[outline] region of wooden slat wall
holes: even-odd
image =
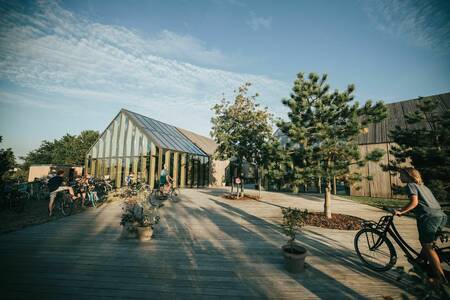
[[[368,126],[368,132],[364,134],[360,134],[357,141],[360,145],[361,156],[365,156],[367,152],[377,148],[383,149],[386,153],[381,162],[386,164],[389,160],[393,160],[393,156],[387,153],[391,149],[390,131],[397,126],[410,128],[414,129],[418,128],[429,127],[425,122],[415,125],[406,124],[405,115],[417,111],[417,104],[426,99],[434,99],[439,100],[439,105],[436,111],[441,112],[450,107],[450,92],[445,94],[435,95],[423,98],[423,100],[416,99],[387,104],[388,112],[388,118],[377,124],[372,124]],[[405,195],[395,195],[392,190],[392,185],[402,185],[398,175],[393,176],[382,170],[378,163],[369,163],[365,168],[352,168],[352,171],[357,170],[365,176],[370,175],[374,177],[372,183],[365,180],[360,183],[356,183],[350,189],[351,195],[362,196],[380,197],[401,198],[405,198]],[[356,190],[357,185],[361,187],[361,190]],[[408,162],[405,166],[411,166]]]
[[[369,196],[369,186],[367,180],[363,180],[360,182],[355,182],[350,188],[350,194],[356,196]],[[367,166],[361,167],[354,166],[351,168],[351,172],[357,172],[361,174],[364,177],[368,175],[368,170]],[[360,151],[361,157],[365,156],[367,152],[366,149],[367,149],[366,145],[360,145]]]
[[[406,124],[405,118],[405,114],[413,112],[417,110],[417,104],[426,99],[433,99],[438,100],[440,104],[436,110],[437,112],[441,112],[450,107],[450,93],[443,94],[426,97],[423,97],[423,100],[416,99],[387,104],[388,112],[388,118],[377,124],[370,124],[368,127],[368,133],[359,135],[358,140],[358,144],[377,144],[390,142],[389,132],[397,126],[405,127],[407,126],[413,128],[428,127],[428,124],[424,123],[412,126]]]
[[[388,149],[388,144],[373,144],[371,145],[367,145],[367,151],[370,152],[376,149],[384,150],[385,154],[379,163],[369,162],[368,165],[368,174],[372,176],[374,180],[368,181],[369,189],[368,196],[375,197],[380,197],[391,198],[391,181],[389,172],[384,172],[379,164],[388,164],[388,157],[387,153]]]
[[[385,198],[396,198],[403,199],[407,196],[394,194],[391,187],[394,185],[402,185],[398,175],[392,175],[388,172],[384,172],[379,164],[388,164],[389,160],[393,159],[392,155],[388,153],[394,143],[385,143],[383,144],[360,145],[360,151],[362,158],[369,152],[377,148],[382,149],[386,153],[378,163],[369,162],[365,167],[361,168],[354,167],[350,169],[353,172],[358,171],[364,176],[370,175],[374,178],[371,182],[365,179],[357,183],[350,187],[350,194],[353,196],[365,196]],[[410,163],[406,162],[405,166],[410,166]],[[359,186],[359,191],[355,188]]]

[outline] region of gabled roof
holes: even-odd
[[[209,155],[212,156],[217,148],[217,145],[215,141],[210,138],[197,134],[188,130],[177,127],[178,130],[189,139],[204,152]]]
[[[174,126],[170,125],[125,109],[120,110],[124,113],[137,125],[156,145],[165,149],[173,150],[197,155],[204,156],[208,154],[203,151],[193,142],[184,135],[183,135],[179,129]]]

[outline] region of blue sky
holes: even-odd
[[[4,140],[0,147],[11,147],[20,156],[37,147],[43,139],[55,139],[67,133],[76,134],[85,129],[103,130],[121,107],[206,135],[210,129],[211,107],[224,94],[231,100],[235,88],[246,81],[253,82],[253,89],[261,94],[259,101],[270,108],[276,116],[283,116],[282,98],[288,96],[296,73],[303,72],[328,73],[332,88],[344,89],[348,83],[355,83],[357,100],[361,102],[371,99],[391,102],[450,91],[450,1],[257,1],[229,0],[194,1],[32,1],[16,2],[0,0],[0,133]]]

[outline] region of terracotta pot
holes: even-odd
[[[134,225],[130,223],[126,223],[124,226],[123,224],[121,238],[126,239],[133,239],[137,237],[137,234],[136,229]]]
[[[299,273],[303,271],[304,271],[304,267],[305,259],[307,255],[307,251],[304,247],[297,245],[294,244],[293,247],[294,253],[291,253],[291,247],[290,245],[286,245],[282,246],[283,255],[285,260],[286,269],[291,273]]]
[[[151,239],[153,234],[153,230],[151,226],[146,226],[148,227],[137,227],[137,231],[138,237],[140,241],[147,241]]]

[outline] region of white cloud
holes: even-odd
[[[264,17],[256,16],[254,12],[251,12],[250,15],[250,19],[246,22],[254,31],[258,31],[260,29],[270,29],[272,24],[272,18],[270,17]]]
[[[247,7],[247,4],[245,2],[237,0],[213,0],[213,2],[217,4],[228,5],[240,7]]]
[[[169,104],[175,106],[182,114],[186,109],[207,111],[213,103],[219,99],[222,92],[230,93],[237,87],[247,81],[251,82],[267,101],[278,100],[290,89],[285,83],[263,76],[230,72],[214,68],[201,67],[193,63],[203,63],[211,66],[228,59],[218,50],[210,49],[201,41],[191,36],[182,36],[166,30],[150,38],[145,38],[138,32],[122,27],[96,23],[73,14],[53,2],[39,2],[31,14],[27,14],[16,4],[1,4],[0,37],[0,79],[7,80],[17,85],[59,97],[62,102],[76,100],[89,101],[92,105],[96,103],[111,102],[124,106],[128,105],[151,108]]]
[[[403,39],[418,47],[429,48],[444,54],[450,54],[450,2],[437,0],[432,1],[400,0],[379,0],[375,1],[364,1],[364,8],[368,16],[377,29],[390,35],[396,38]]]

